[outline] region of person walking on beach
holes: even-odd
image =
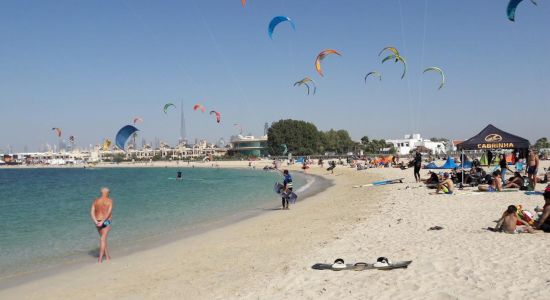
[[[417,150],[413,161],[414,167],[414,174],[416,182],[421,182],[420,171],[422,164],[422,157],[421,153]]]
[[[288,210],[289,208],[289,196],[292,192],[293,188],[293,181],[291,175],[290,175],[288,170],[284,170],[283,172],[284,178],[283,184],[282,203],[283,209]]]
[[[533,189],[534,190],[536,186],[538,169],[539,167],[539,159],[534,149],[532,149],[529,151],[527,167],[528,165],[527,171],[528,177],[532,185]]]
[[[113,200],[109,198],[110,190],[104,186],[101,190],[101,196],[93,201],[91,208],[90,215],[99,234],[100,238],[99,249],[98,262],[101,263],[104,257],[109,262],[110,258],[107,245],[107,237],[109,232],[111,228],[112,218]]]

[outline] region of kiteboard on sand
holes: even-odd
[[[413,261],[407,261],[391,262],[386,259],[385,261],[374,263],[368,263],[360,262],[353,264],[345,264],[343,259],[337,259],[334,264],[330,264],[318,263],[312,266],[312,269],[319,270],[323,270],[340,271],[344,270],[353,271],[378,270],[389,270],[407,268]]]
[[[381,181],[373,182],[368,184],[360,185],[353,186],[353,188],[358,188],[374,186],[378,186],[390,184],[403,183],[404,178],[400,178],[398,179],[394,179]]]

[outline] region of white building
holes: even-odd
[[[424,147],[432,151],[432,154],[446,154],[446,149],[445,144],[441,142],[434,142],[428,139],[423,139],[420,134],[414,134],[410,135],[405,135],[403,139],[389,139],[385,142],[393,145],[399,155],[407,155],[413,151],[418,147]]]

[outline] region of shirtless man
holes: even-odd
[[[107,261],[111,259],[108,253],[107,241],[107,237],[109,232],[111,228],[113,203],[113,200],[109,198],[110,190],[104,186],[101,190],[101,196],[93,201],[91,208],[90,214],[91,218],[95,225],[100,237],[99,251],[98,262],[101,263],[104,256]]]
[[[494,171],[493,174],[492,182],[489,184],[483,184],[478,186],[478,190],[481,192],[501,192],[503,187],[501,179],[501,173],[498,171]]]
[[[517,207],[514,205],[510,205],[499,220],[496,226],[496,230],[502,230],[503,232],[512,234],[519,233],[536,233],[530,225],[517,217]],[[517,226],[518,219],[523,225]]]
[[[529,152],[527,165],[528,165],[527,171],[528,177],[531,183],[532,183],[533,189],[536,187],[538,169],[539,167],[539,159],[534,149],[531,149]]]
[[[438,193],[441,191],[445,193],[446,194],[452,194],[454,189],[454,184],[452,180],[450,178],[449,173],[444,173],[443,178],[445,179],[440,183],[438,184],[436,193],[437,192]]]

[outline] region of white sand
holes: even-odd
[[[233,298],[256,299],[486,299],[548,298],[550,291],[550,234],[514,235],[488,232],[482,229],[491,225],[509,204],[521,204],[530,209],[543,203],[542,196],[528,196],[522,193],[490,193],[479,195],[428,195],[429,191],[413,182],[412,170],[384,169],[360,171],[338,167],[335,176],[326,175],[336,183],[326,191],[292,207],[291,211],[274,211],[234,224],[152,249],[113,259],[110,263],[99,265],[90,260],[90,265],[54,275],[0,291],[0,299],[229,299]],[[339,256],[349,262],[363,261],[372,262],[380,255],[396,260],[414,260],[409,269],[388,271],[340,272],[311,270],[311,265],[318,262],[331,262]],[[406,184],[353,189],[353,185],[371,182],[378,179],[406,177]],[[426,231],[434,225],[444,226],[442,231]],[[322,174],[327,172],[314,167],[313,173]]]

